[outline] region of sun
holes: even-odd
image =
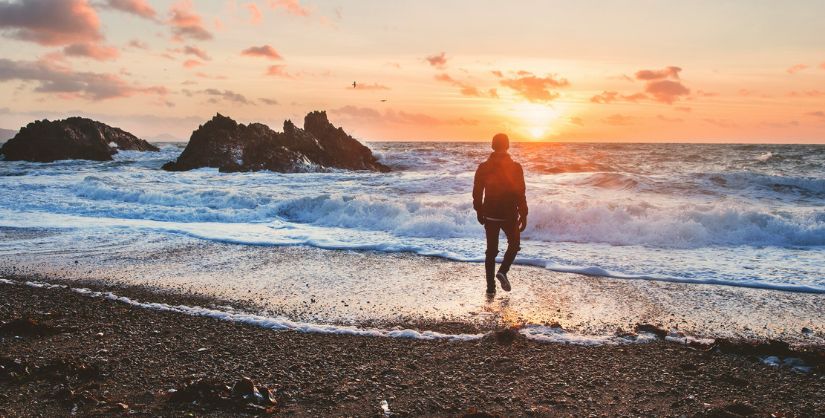
[[[545,138],[549,133],[553,131],[553,124],[561,115],[559,109],[549,105],[539,103],[523,102],[515,105],[513,109],[515,117],[520,121],[519,125],[523,126],[523,130],[528,136],[534,140],[539,140]]]

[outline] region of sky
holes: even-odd
[[[619,1],[345,0],[0,0],[0,128],[15,130],[36,119],[56,119],[76,115],[90,117],[150,139],[187,139],[193,130],[219,112],[244,123],[263,122],[280,131],[285,118],[301,123],[306,112],[326,109],[331,121],[363,140],[489,140],[496,132],[506,132],[516,141],[723,142],[825,143],[825,2],[820,0],[784,2],[756,0],[675,1],[629,0]]]

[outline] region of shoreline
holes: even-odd
[[[199,316],[143,309],[103,298],[90,298],[64,288],[40,288],[4,284],[0,319],[5,325],[16,319],[30,318],[55,330],[47,335],[12,336],[5,332],[0,339],[4,359],[29,367],[29,375],[0,379],[5,395],[0,397],[0,412],[9,416],[66,414],[74,408],[77,413],[111,415],[132,411],[140,415],[178,415],[190,412],[205,416],[261,414],[262,410],[241,404],[201,400],[197,403],[172,401],[169,389],[179,389],[192,380],[212,379],[229,385],[244,376],[271,390],[277,404],[270,412],[303,416],[324,415],[380,416],[382,400],[394,415],[459,415],[472,411],[508,416],[517,415],[687,415],[740,414],[816,416],[825,413],[825,377],[820,370],[800,374],[787,367],[772,367],[751,356],[724,353],[719,350],[703,350],[659,340],[643,344],[584,346],[535,342],[506,332],[470,341],[423,340],[278,331]],[[67,367],[49,375],[37,374],[59,360]],[[92,377],[84,377],[77,368],[95,370]],[[65,389],[62,398],[55,396],[55,386]]]

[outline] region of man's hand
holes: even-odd
[[[525,230],[527,226],[527,217],[525,216],[521,216],[519,220],[519,231],[521,232],[525,231]]]
[[[484,225],[485,221],[485,220],[483,216],[480,212],[477,212],[477,219],[480,224]]]

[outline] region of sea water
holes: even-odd
[[[608,144],[514,143],[510,154],[524,167],[530,212],[517,263],[611,278],[695,283],[825,293],[825,146],[803,145]],[[0,227],[67,229],[78,236],[150,236],[184,235],[201,240],[260,246],[302,245],[322,248],[416,253],[465,262],[480,262],[484,256],[483,227],[477,223],[471,197],[474,169],[490,152],[486,143],[422,142],[401,143],[375,142],[368,144],[392,172],[386,173],[331,171],[318,173],[222,173],[209,168],[183,172],[164,172],[161,165],[178,157],[184,144],[162,144],[160,152],[120,152],[110,162],[72,161],[41,163],[0,161]],[[37,251],[39,245],[19,241],[2,245],[3,254]]]

